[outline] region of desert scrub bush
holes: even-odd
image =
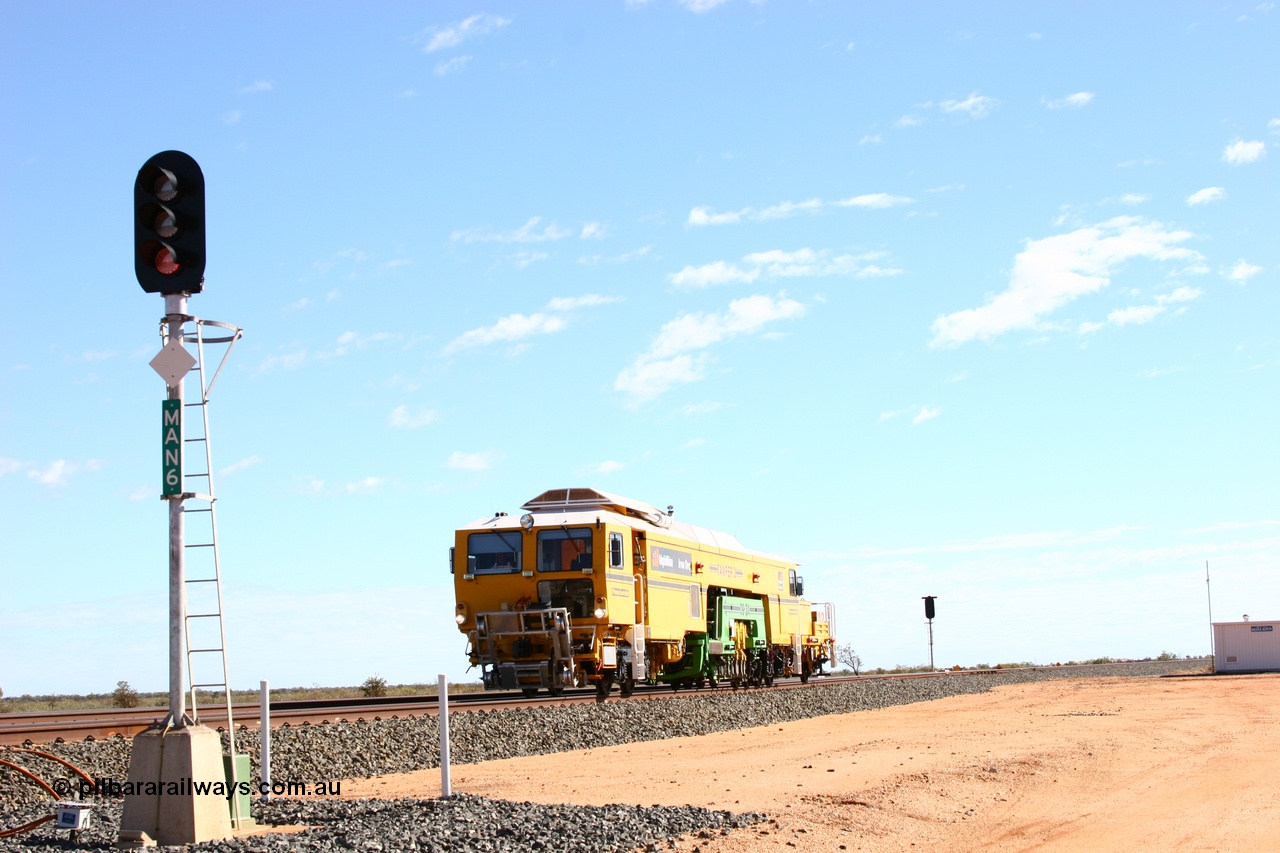
[[[131,687],[127,681],[122,680],[117,682],[117,685],[112,694],[113,703],[115,707],[124,708],[133,708],[138,706],[139,702],[139,695],[137,691]]]
[[[387,684],[386,680],[375,673],[375,674],[364,681],[360,688],[362,695],[369,698],[380,697],[385,697],[387,694]]]

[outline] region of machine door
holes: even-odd
[[[633,530],[633,550],[635,615],[633,627],[628,633],[633,649],[633,676],[636,681],[648,680],[645,651],[646,627],[648,623],[647,592],[647,578],[644,568],[646,562],[644,533]]]

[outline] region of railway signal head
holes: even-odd
[[[134,187],[134,248],[136,277],[145,292],[166,294],[199,293],[202,289],[206,258],[204,178],[200,167],[192,157],[180,151],[165,151],[152,156],[140,169]]]
[[[923,597],[925,604],[925,614],[927,619],[931,620],[935,618],[936,612],[934,602],[937,596],[925,596]]]

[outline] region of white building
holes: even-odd
[[[1215,650],[1215,672],[1247,672],[1280,671],[1280,621],[1244,621],[1240,622],[1213,622]]]

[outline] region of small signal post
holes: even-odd
[[[934,664],[933,641],[932,622],[936,614],[935,604],[936,596],[924,596],[923,599],[925,603],[925,613],[928,624],[929,652],[930,670],[935,668]]]

